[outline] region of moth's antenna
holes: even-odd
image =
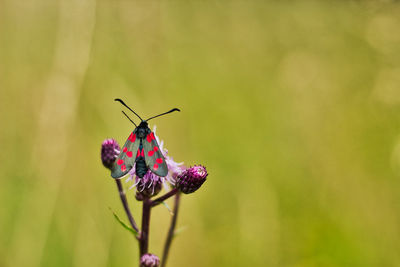
[[[158,115],[150,118],[144,121],[148,121],[152,119],[160,116],[165,115],[172,112],[176,111],[180,111],[181,110],[177,108],[173,108],[175,109],[172,109],[169,111]]]
[[[127,108],[132,112],[138,117],[139,117],[139,119],[143,121],[143,119],[135,112],[122,101],[121,99],[117,98],[118,99],[114,99],[114,100],[119,102]]]
[[[122,112],[129,120],[131,122],[137,127],[137,126],[129,117],[123,110]]]

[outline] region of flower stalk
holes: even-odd
[[[132,227],[137,233],[139,233],[139,229],[137,226],[135,221],[129,208],[128,202],[122,185],[120,179],[117,179],[115,180],[117,185],[121,201],[123,205],[125,212]],[[138,239],[138,237],[136,234],[136,238]]]
[[[151,206],[151,202],[150,198],[146,197],[145,197],[143,201],[142,216],[142,229],[140,233],[139,244],[140,254],[141,258],[144,254],[148,253],[148,249],[149,229],[150,224]]]
[[[173,237],[174,237],[175,230],[177,219],[179,209],[180,199],[180,193],[176,193],[178,194],[175,194],[175,201],[173,213],[170,226],[167,237],[165,242],[162,259],[161,263],[161,267],[165,267],[166,265],[167,260],[169,252]]]
[[[151,206],[154,207],[160,204],[169,198],[173,196],[179,192],[180,191],[176,188],[173,189],[167,193],[160,197],[156,199],[151,202]]]

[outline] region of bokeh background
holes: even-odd
[[[191,165],[200,163],[206,165],[210,174],[206,183],[194,194],[184,196],[178,226],[186,229],[174,240],[168,266],[400,266],[400,11],[399,2],[383,1],[137,1],[80,0],[62,1],[40,0],[26,1],[0,0],[0,266],[137,266],[138,248],[133,237],[113,219],[109,206],[126,221],[114,181],[99,159],[100,145],[105,138],[114,137],[123,145],[133,126],[121,113],[122,107],[112,99],[121,97],[144,118],[179,106],[183,111],[152,121],[158,128],[157,132],[176,161]],[[160,256],[171,216],[165,207],[159,205],[152,214],[150,251]],[[136,218],[140,222],[140,206],[134,199],[134,189],[127,192]]]

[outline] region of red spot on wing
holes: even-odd
[[[127,152],[127,147],[124,147],[123,150],[123,152]]]
[[[136,138],[136,134],[135,134],[132,132],[129,138],[129,139],[131,142],[135,142]]]
[[[121,166],[121,171],[124,172],[126,171],[126,166],[124,165]]]
[[[140,150],[138,149],[136,157],[139,157],[140,155]]]
[[[132,151],[129,151],[125,154],[129,157],[132,157],[133,155]]]
[[[157,163],[161,164],[163,161],[163,159],[161,158],[157,158],[156,161]]]
[[[150,133],[150,138],[153,140],[155,140],[155,137],[153,132]]]
[[[117,162],[118,165],[122,165],[124,161],[121,159],[120,158]]]
[[[148,134],[146,138],[149,143],[152,141],[151,136],[151,134]]]
[[[157,152],[159,150],[157,146],[154,147],[154,152]]]
[[[159,166],[158,164],[154,164],[153,167],[154,170],[156,170],[160,167]]]
[[[148,151],[148,156],[150,157],[154,155],[154,151],[152,150],[150,151]]]
[[[144,149],[142,149],[141,154],[142,157],[144,157]]]

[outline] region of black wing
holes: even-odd
[[[143,141],[143,144],[145,160],[146,164],[151,171],[155,174],[159,176],[164,177],[168,174],[168,168],[165,159],[160,150],[156,140],[153,132],[150,132]]]

